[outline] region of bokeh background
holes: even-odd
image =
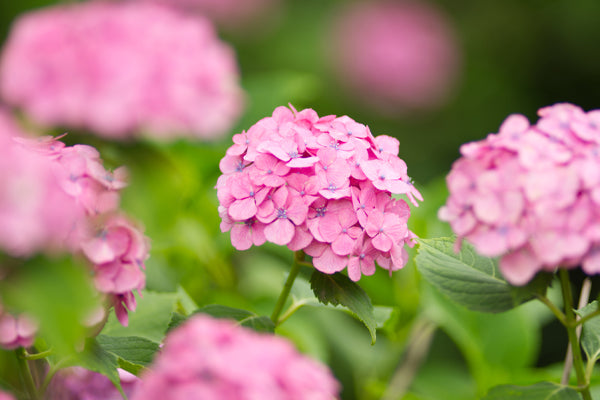
[[[593,0],[510,0],[486,2],[476,0],[400,1],[299,0],[239,1],[234,11],[210,13],[221,39],[235,48],[245,99],[245,111],[228,134],[210,141],[198,139],[154,140],[150,138],[120,141],[110,140],[71,127],[53,127],[48,133],[70,132],[63,141],[95,145],[110,168],[126,164],[131,173],[130,184],[123,194],[123,209],[143,223],[152,242],[151,258],[147,262],[147,290],[172,293],[182,287],[196,306],[219,303],[269,316],[292,258],[291,251],[267,245],[242,252],[234,251],[227,234],[220,233],[215,184],[220,173],[218,165],[233,137],[282,105],[292,104],[296,109],[312,108],[320,115],[346,115],[369,126],[374,135],[387,134],[400,140],[400,155],[425,199],[409,220],[409,226],[419,237],[449,236],[449,227],[437,221],[436,212],[446,198],[444,179],[462,143],[483,138],[496,131],[504,118],[511,113],[523,113],[534,122],[538,108],[559,102],[572,102],[587,110],[600,107],[600,2]],[[323,308],[305,307],[283,324],[277,333],[290,337],[302,351],[328,363],[343,386],[342,399],[404,398],[409,399],[476,399],[497,383],[558,380],[566,339],[545,310],[533,303],[501,315],[481,315],[453,305],[421,281],[412,263],[391,277],[384,270],[359,282],[382,312],[390,315],[372,347],[366,329],[347,314]],[[0,6],[0,42],[7,39],[14,19],[25,12],[57,3],[45,0],[1,1]],[[0,375],[10,382],[12,365],[9,356],[1,354]],[[368,7],[387,7],[388,11],[371,15]],[[344,22],[342,18],[354,15],[358,19]],[[395,9],[404,10],[394,22]]]

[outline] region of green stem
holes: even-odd
[[[38,353],[31,354],[26,352],[25,352],[23,356],[26,360],[35,360],[44,359],[51,355],[52,354],[52,350],[48,350]]]
[[[570,283],[569,275],[566,269],[561,268],[559,271],[559,275],[561,282],[565,313],[565,321],[564,325],[567,331],[570,345],[572,350],[573,364],[576,374],[578,386],[580,387],[580,391],[584,400],[592,400],[592,399],[589,389],[589,383],[586,378],[585,370],[578,336],[576,330],[576,315],[573,308],[573,300]]]
[[[271,318],[276,327],[281,323],[279,317],[286,302],[289,295],[291,289],[301,267],[304,262],[305,255],[303,251],[298,251],[294,253],[294,259],[287,279],[281,292],[274,309]]]
[[[553,303],[544,295],[537,295],[537,299],[547,306],[551,311],[563,325],[567,325],[566,324],[565,314]]]
[[[24,383],[25,389],[28,394],[30,400],[38,400],[38,394],[28,362],[26,358],[26,353],[25,348],[21,347],[15,350],[19,371]]]

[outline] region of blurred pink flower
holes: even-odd
[[[261,334],[237,325],[232,321],[214,319],[208,316],[196,315],[167,335],[164,346],[147,372],[141,376],[141,384],[132,396],[132,400],[229,399],[318,400],[332,400],[337,397],[339,385],[328,369],[323,365],[298,353],[290,343],[282,338],[269,334]]]
[[[107,377],[99,373],[95,372],[79,367],[68,367],[70,368],[61,369],[53,378],[44,397],[47,400],[122,400],[123,398],[117,389]],[[118,369],[121,385],[125,394],[129,397],[133,394],[141,382],[139,378],[123,370]]]
[[[0,303],[0,347],[6,349],[14,349],[18,347],[28,347],[32,346],[38,329],[38,324],[31,318],[25,314],[17,315],[13,315],[4,310]]]
[[[448,221],[460,241],[465,238],[474,245],[477,251],[486,256],[500,257],[500,269],[508,281],[516,285],[524,285],[540,270],[552,271],[559,267],[575,268],[580,265],[586,274],[600,273],[598,253],[600,246],[600,197],[597,192],[600,181],[600,130],[598,109],[587,113],[573,104],[557,104],[539,110],[540,119],[532,126],[522,115],[511,115],[504,121],[497,134],[491,134],[483,140],[461,146],[462,157],[455,162],[447,178],[450,195],[446,203],[439,211],[440,219]]]
[[[386,1],[356,2],[350,5],[344,4],[332,23],[332,39],[328,51],[331,63],[343,85],[347,86],[356,100],[370,106],[379,113],[394,115],[405,110],[434,108],[445,102],[456,85],[461,57],[454,31],[447,16],[433,5],[424,1],[403,0],[398,2]]]
[[[227,132],[240,114],[243,101],[234,53],[230,47],[218,39],[210,22],[200,16],[187,17],[159,5],[92,1],[68,5],[50,7],[26,14],[16,20],[5,46],[0,65],[0,94],[7,103],[23,110],[28,117],[43,125],[78,127],[110,138],[124,138],[143,135],[166,139],[182,136],[201,138],[214,138]]]
[[[213,21],[218,25],[230,31],[250,34],[257,29],[261,29],[280,5],[280,0],[138,0],[136,1],[156,3],[166,5],[185,12],[201,14],[207,17]]]
[[[331,115],[319,118],[314,110],[308,109],[299,112],[291,108],[277,107],[271,116],[260,120],[245,133],[234,135],[233,143],[220,163],[222,174],[216,185],[222,232],[231,231],[232,245],[239,250],[245,250],[254,245],[261,245],[266,241],[286,246],[293,251],[303,250],[312,257],[315,268],[326,273],[342,271],[352,259],[351,279],[360,280],[361,271],[371,274],[374,261],[391,272],[404,266],[407,261],[401,250],[405,245],[413,246],[414,236],[407,226],[410,210],[405,200],[392,198],[392,194],[405,195],[415,206],[422,198],[408,177],[406,164],[398,156],[399,144],[396,138],[382,136],[374,137],[366,126],[355,122],[347,116],[337,117]],[[363,262],[356,259],[363,253],[355,248],[372,246],[378,254],[369,251],[369,259]]]
[[[14,400],[15,398],[13,395],[9,393],[4,391],[0,391],[0,400]]]

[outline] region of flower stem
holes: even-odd
[[[291,289],[301,267],[304,262],[305,255],[303,251],[298,251],[294,253],[294,258],[289,274],[275,306],[271,318],[276,327],[281,323],[279,317],[286,302],[289,295]]]
[[[585,370],[579,342],[579,338],[577,334],[577,322],[576,315],[573,309],[573,300],[568,270],[561,268],[559,271],[559,275],[561,282],[565,313],[565,321],[564,325],[568,333],[569,343],[572,350],[572,364],[576,374],[578,386],[584,400],[592,400],[592,399],[589,389],[589,383],[586,378]],[[566,364],[564,368],[568,368]]]
[[[38,353],[31,354],[26,352],[23,354],[23,358],[27,360],[37,360],[46,358],[51,355],[53,354],[52,350],[49,350]]]
[[[38,394],[28,362],[26,358],[26,352],[23,347],[19,347],[19,348],[15,350],[19,371],[24,383],[25,389],[28,395],[30,400],[38,400]]]

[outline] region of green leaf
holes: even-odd
[[[98,343],[105,351],[118,357],[118,362],[120,367],[136,375],[138,375],[145,367],[151,363],[155,354],[159,348],[159,344],[144,338],[138,337],[116,337],[104,335],[99,335],[96,339]]]
[[[310,279],[311,287],[318,300],[324,304],[341,305],[351,310],[358,319],[363,322],[368,329],[372,340],[373,345],[376,340],[376,333],[377,323],[374,312],[374,309],[370,299],[363,289],[345,275],[340,273],[330,274],[325,274],[315,269]]]
[[[94,372],[97,372],[107,377],[112,382],[122,395],[125,400],[126,397],[121,387],[120,378],[117,369],[119,365],[117,356],[107,351],[94,339],[92,338],[86,340],[84,351],[69,360],[66,364],[69,366],[80,366]]]
[[[438,290],[457,303],[472,310],[492,313],[507,311],[522,303],[532,299],[538,294],[544,294],[551,281],[552,275],[544,273],[539,274],[528,285],[521,287],[515,287],[509,284],[501,275],[496,260],[479,255],[472,246],[467,243],[463,243],[461,251],[457,253],[454,250],[454,238],[438,238],[436,239],[419,239],[418,253],[415,259],[418,268],[423,277]]]
[[[575,390],[566,386],[556,384],[549,382],[541,382],[530,386],[503,385],[492,388],[486,397],[481,400],[506,400],[515,399],[538,400],[581,400],[582,398],[579,393]]]
[[[582,346],[589,360],[597,361],[600,357],[600,318],[594,317],[583,324],[581,339]],[[597,299],[583,308],[577,311],[577,314],[582,317],[598,311],[598,307],[599,305]]]
[[[127,327],[123,327],[116,319],[114,313],[110,314],[106,325],[101,333],[105,335],[123,337],[135,336],[144,338],[156,342],[161,342],[169,326],[178,298],[177,293],[159,293],[143,291],[141,296],[136,295],[137,305],[136,312],[129,312],[129,323]]]
[[[247,327],[260,332],[274,332],[275,326],[269,317],[263,316],[259,316],[249,311],[230,307],[222,305],[213,304],[200,308],[193,313],[202,313],[210,315],[216,318],[234,319],[239,322],[240,325]]]

